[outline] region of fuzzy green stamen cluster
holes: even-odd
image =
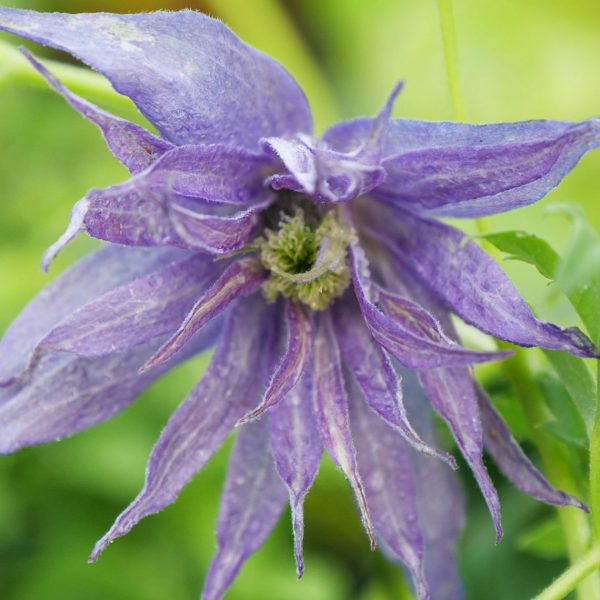
[[[263,292],[268,301],[274,301],[279,294],[296,300],[306,305],[313,310],[323,310],[336,298],[342,295],[350,281],[350,274],[347,262],[347,249],[352,237],[351,229],[336,220],[333,212],[328,212],[319,223],[308,223],[303,209],[297,208],[293,215],[282,213],[277,230],[265,229],[264,236],[258,240],[261,262],[270,272],[270,276],[263,286]],[[302,281],[303,275],[315,277],[307,281]]]

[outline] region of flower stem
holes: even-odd
[[[447,75],[448,79],[453,110],[453,118],[458,121],[466,121],[466,115],[461,90],[455,29],[452,6],[452,0],[438,0],[438,8],[439,12]]]
[[[595,541],[600,545],[600,359],[597,366],[596,388],[597,392],[596,414],[590,440],[590,504]],[[600,344],[600,339],[593,340],[597,345]]]
[[[113,106],[133,109],[133,104],[129,98],[117,93],[106,79],[100,75],[88,69],[51,60],[44,60],[44,63],[54,75],[58,77],[66,86],[76,93],[92,98],[97,101],[103,101]],[[43,88],[49,87],[43,78],[32,66],[15,46],[0,40],[0,86],[11,83],[17,83],[37,86]]]
[[[548,587],[532,600],[561,600],[591,573],[600,567],[600,547],[594,546],[588,553],[583,556],[562,574]]]

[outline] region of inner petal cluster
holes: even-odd
[[[334,210],[328,210],[324,215],[297,205],[292,212],[280,211],[275,229],[266,227],[261,237],[256,240],[262,264],[271,273],[263,286],[263,292],[268,301],[272,302],[280,295],[298,301],[316,311],[324,310],[336,298],[342,295],[350,283],[350,272],[347,262],[347,251],[352,238],[352,229],[338,219]]]

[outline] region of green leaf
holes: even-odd
[[[545,355],[560,378],[573,403],[577,406],[579,412],[584,421],[589,436],[594,424],[596,405],[596,384],[590,370],[585,362],[579,358],[563,352],[544,350]]]
[[[545,240],[527,232],[515,230],[496,232],[487,233],[477,236],[486,240],[508,256],[509,259],[518,260],[528,263],[536,267],[541,274],[548,279],[552,279],[558,265],[560,258],[556,252]]]
[[[559,378],[549,374],[543,374],[538,377],[537,381],[544,396],[547,405],[556,419],[544,422],[541,426],[568,445],[576,445],[587,449],[589,440],[586,428],[577,406],[568,393]]]
[[[553,559],[566,557],[567,551],[558,517],[555,515],[552,516],[538,523],[521,534],[517,541],[517,547],[521,550],[533,555],[548,559]]]
[[[555,281],[551,289],[554,296],[561,292],[566,294],[582,320],[595,344],[600,346],[600,236],[588,222],[581,208],[574,204],[561,203],[550,206],[546,212],[565,215],[572,223],[572,232],[571,241],[562,261],[557,266],[554,277]]]

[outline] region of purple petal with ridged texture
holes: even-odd
[[[348,298],[335,303],[331,309],[337,338],[344,362],[352,372],[368,406],[394,429],[398,431],[409,444],[422,453],[442,459],[453,468],[458,468],[455,459],[446,453],[427,445],[418,435],[409,421],[404,404],[400,377],[393,368],[386,353],[373,339],[364,323],[357,305]]]
[[[271,360],[270,351],[271,336],[269,330],[272,311],[266,308],[263,299],[254,297],[239,304],[230,315],[207,372],[170,419],[153,449],[148,462],[144,487],[136,498],[119,516],[109,531],[96,545],[89,560],[94,561],[110,542],[128,532],[144,517],[157,512],[173,502],[183,488],[214,454],[236,422],[254,403],[264,382],[264,369]]]
[[[187,252],[171,248],[151,249],[129,249],[112,246],[108,246],[85,257],[56,278],[35,297],[26,307],[8,329],[0,342],[0,382],[6,383],[16,378],[27,368],[33,350],[46,335],[62,320],[68,317],[80,307],[132,280],[146,275],[172,262],[190,256]]]
[[[253,420],[261,416],[264,412],[277,405],[296,386],[302,375],[309,360],[312,350],[314,334],[311,316],[307,312],[301,305],[293,301],[288,301],[286,307],[287,345],[283,358],[274,373],[261,403],[240,420],[240,424]]]
[[[322,455],[322,445],[319,432],[313,416],[311,399],[312,389],[312,374],[309,369],[305,370],[299,383],[293,387],[283,400],[268,413],[272,450],[277,470],[281,478],[288,488],[292,518],[294,538],[294,550],[298,578],[302,577],[304,570],[303,551],[304,520],[303,507],[304,500],[317,474]]]
[[[385,549],[400,560],[407,568],[414,583],[419,600],[429,600],[430,596],[425,575],[424,552],[424,541],[419,520],[417,500],[417,484],[412,463],[412,457],[410,448],[398,433],[366,407],[354,381],[349,383],[353,434],[355,439],[360,470],[364,477],[364,487],[377,535]]]
[[[226,215],[204,214],[195,210],[191,210],[183,206],[176,201],[172,201],[168,206],[170,222],[176,233],[188,247],[200,249],[215,254],[225,254],[242,248],[255,233],[260,223],[261,213],[274,201],[275,197],[271,192],[266,191],[261,194],[260,200],[256,201],[251,207],[237,211],[231,207],[220,207],[225,209]]]
[[[214,262],[210,256],[196,254],[184,257],[102,295],[78,309],[64,319],[43,338],[36,349],[37,356],[54,351],[68,352],[86,356],[96,356],[124,350],[143,344],[157,337],[172,333],[179,325],[196,300],[209,286],[213,279],[222,272],[224,265]]]
[[[531,121],[485,125],[397,120],[388,125],[382,165],[387,173],[386,179],[376,191],[377,196],[389,202],[419,212],[439,216],[478,217],[514,209],[530,204],[542,198],[572,170],[583,154],[600,145],[600,119],[595,118],[583,122]],[[324,140],[337,150],[343,152],[355,147],[365,139],[372,125],[372,120],[360,119],[336,125],[325,134]]]
[[[371,164],[361,161],[357,155],[337,153],[331,150],[320,141],[306,136],[299,136],[293,139],[267,138],[262,140],[263,147],[279,158],[289,173],[274,174],[265,181],[275,189],[289,189],[302,193],[318,202],[327,203],[349,201],[377,187],[385,177],[385,170],[377,164]]]
[[[310,133],[312,126],[310,111],[304,94],[287,71],[273,60],[242,42],[232,31],[219,21],[195,11],[162,12],[122,15],[104,13],[84,14],[39,13],[34,11],[0,8],[0,29],[70,53],[106,76],[118,92],[130,97],[142,112],[157,128],[164,138],[177,145],[196,143],[208,144],[221,142],[256,150],[259,137]]]
[[[432,332],[429,326],[434,319],[422,308],[408,300],[405,301],[405,311],[409,313],[409,318],[399,319],[395,313],[385,314],[376,306],[377,290],[372,288],[370,280],[369,267],[364,251],[358,244],[351,244],[351,258],[354,288],[366,325],[376,341],[384,347],[405,366],[412,368],[426,368],[482,362],[503,358],[511,354],[504,352],[487,353],[467,350],[444,336],[439,330]]]
[[[490,511],[496,532],[496,541],[499,542],[503,534],[501,522],[499,497],[483,461],[483,441],[482,426],[476,390],[470,371],[463,367],[449,367],[441,369],[431,369],[418,372],[419,379],[432,405],[448,425],[479,486]]]
[[[558,506],[575,506],[587,511],[587,507],[576,498],[553,487],[536,467],[530,461],[512,435],[508,427],[496,410],[483,390],[478,388],[478,399],[482,417],[484,441],[485,448],[491,455],[501,471],[511,482],[525,493],[541,501]]]
[[[362,521],[370,541],[371,549],[375,549],[375,537],[362,482],[359,472],[350,427],[348,409],[348,401],[343,378],[341,359],[329,313],[325,312],[320,315],[314,344],[314,360],[313,401],[314,413],[323,444],[333,461],[343,472],[348,479],[354,491],[361,513]]]
[[[128,406],[144,389],[165,372],[190,357],[211,347],[217,341],[220,331],[216,322],[214,326],[202,332],[192,340],[186,351],[151,373],[139,376],[138,369],[155,350],[159,342],[153,342],[125,351],[99,357],[81,357],[71,354],[59,354],[47,355],[40,361],[32,375],[23,382],[0,390],[0,453],[11,453],[23,447],[61,439],[108,419]]]
[[[142,372],[152,369],[170,358],[184,347],[194,334],[229,307],[232,302],[256,292],[264,281],[265,276],[260,265],[255,258],[243,258],[231,264],[219,278],[193,306],[177,330],[143,367]]]
[[[465,505],[459,478],[437,461],[432,460],[412,452],[418,495],[417,507],[425,544],[425,573],[432,600],[464,600],[464,592],[458,569],[457,557],[459,537],[465,521]],[[435,432],[427,399],[419,386],[414,374],[404,370],[403,377],[406,393],[406,403],[410,418],[417,430],[428,443],[436,444]]]
[[[276,471],[270,451],[267,425],[265,421],[259,421],[245,426],[240,432],[230,459],[227,477],[219,511],[217,526],[218,550],[212,561],[205,581],[201,600],[220,600],[235,578],[247,558],[259,548],[266,539],[277,521],[285,504],[288,495]]]
[[[70,91],[39,62],[26,50],[22,48],[21,51],[54,90],[63,96],[72,107],[99,127],[109,147],[117,159],[122,162],[133,174],[142,171],[163,154],[173,148],[172,144],[153,135],[140,126],[110,114]]]
[[[405,211],[374,210],[374,205],[361,211],[361,223],[370,230],[377,240],[391,251],[396,259],[418,275],[433,291],[446,301],[463,320],[496,337],[524,346],[539,346],[545,348],[564,351],[584,357],[599,356],[591,341],[577,328],[562,329],[552,324],[537,320],[529,307],[499,265],[472,240],[468,241],[462,232],[445,224],[417,217]]]
[[[263,187],[260,169],[265,161],[258,155],[222,146],[186,146],[170,150],[144,171],[120,184],[103,189],[93,189],[73,207],[69,226],[59,240],[48,249],[43,263],[46,268],[61,249],[83,231],[96,238],[127,246],[147,246],[168,245],[199,248],[220,253],[228,252],[242,246],[253,233],[258,220],[258,212],[272,201],[272,194]],[[219,208],[234,214],[214,215]]]

